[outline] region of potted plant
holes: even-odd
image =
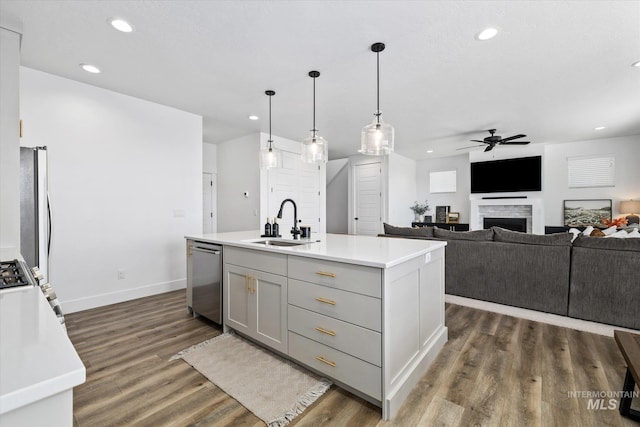
[[[409,208],[414,212],[415,216],[415,221],[418,222],[424,222],[424,215],[429,209],[428,200],[425,200],[425,204],[421,204],[416,201],[415,200],[414,205]]]

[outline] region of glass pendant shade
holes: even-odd
[[[394,151],[394,129],[390,124],[386,123],[382,120],[381,113],[376,113],[372,122],[364,127],[361,134],[361,146],[359,153],[367,155],[372,155],[379,156],[388,154]]]
[[[265,147],[260,149],[260,168],[265,169],[277,168],[282,167],[282,156],[280,151],[273,148],[273,142],[271,134],[271,97],[275,95],[275,91],[269,90],[265,91],[265,93],[269,98],[269,138]]]
[[[328,158],[328,145],[326,140],[321,136],[317,136],[317,130],[312,130],[309,137],[302,141],[302,150],[301,157],[304,162],[311,163],[325,163]]]
[[[281,167],[282,163],[281,151],[272,148],[270,142],[265,148],[261,149],[260,156],[260,167],[264,169],[268,169]]]
[[[380,93],[379,84],[380,80],[379,63],[379,53],[385,49],[384,43],[374,43],[371,47],[371,51],[376,53],[376,81],[377,89],[376,93],[377,101],[377,107],[373,121],[362,129],[361,136],[361,147],[358,151],[363,154],[379,156],[386,155],[394,151],[394,128],[389,124],[383,122],[382,117],[382,113],[380,110]]]
[[[310,132],[310,136],[302,141],[301,160],[307,163],[326,163],[328,159],[328,143],[325,139],[318,135],[318,129],[316,129],[315,116],[315,79],[320,76],[320,72],[316,71],[311,71],[307,74],[313,79],[313,128]]]

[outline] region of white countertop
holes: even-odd
[[[300,239],[299,241],[309,243],[301,246],[283,247],[269,246],[253,243],[257,240],[284,240],[293,241],[290,236],[282,239],[260,238],[260,230],[248,231],[191,235],[184,236],[190,239],[225,245],[320,259],[349,263],[381,268],[388,268],[445,246],[447,242],[426,240],[394,238],[371,236],[362,236],[339,234],[319,234],[313,233],[311,239]]]
[[[70,389],[85,381],[85,368],[67,335],[39,287],[24,286],[0,292],[0,415]]]

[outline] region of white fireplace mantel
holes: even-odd
[[[544,234],[544,207],[543,200],[539,198],[519,197],[513,198],[509,197],[501,198],[492,198],[484,199],[480,197],[470,198],[470,230],[479,230],[483,229],[483,220],[485,216],[485,212],[491,209],[483,209],[483,207],[502,207],[502,214],[493,214],[493,216],[508,218],[523,217],[527,217],[527,231],[536,234]],[[519,213],[517,215],[510,213],[510,211]],[[525,208],[525,214],[520,213]]]

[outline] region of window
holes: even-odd
[[[615,174],[615,155],[609,155],[584,156],[576,157],[571,157],[567,159],[568,165],[568,188],[574,188],[597,187],[613,187],[615,184],[614,180]]]

